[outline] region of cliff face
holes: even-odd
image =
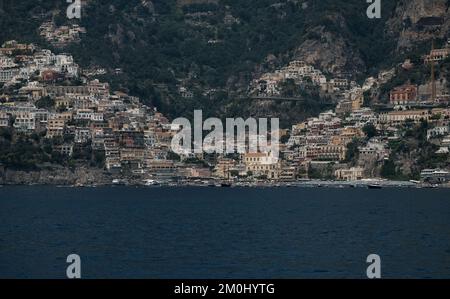
[[[360,55],[343,37],[327,31],[322,27],[318,27],[311,30],[311,32],[317,33],[322,38],[318,39],[308,39],[301,44],[295,52],[294,57],[307,63],[313,65],[326,72],[334,74],[345,73],[357,74],[366,71],[366,66]]]
[[[403,0],[398,3],[394,16],[387,22],[387,29],[393,38],[398,38],[397,51],[402,52],[410,49],[418,43],[428,41],[434,38],[447,38],[450,31],[450,12],[449,10],[450,2],[446,0]]]
[[[450,0],[399,0],[389,5],[385,2],[382,3],[382,25],[377,27],[376,21],[370,25],[366,24],[367,38],[364,37],[363,30],[359,30],[357,26],[368,22],[363,17],[359,16],[359,23],[351,21],[353,16],[347,15],[345,11],[329,12],[326,16],[324,24],[333,24],[333,26],[317,26],[307,30],[313,37],[305,40],[294,53],[294,58],[303,60],[325,71],[332,73],[350,73],[354,74],[363,73],[372,66],[370,61],[372,56],[381,54],[387,57],[395,57],[400,54],[413,50],[422,43],[428,43],[433,39],[446,39],[450,37]],[[370,42],[374,49],[387,40],[394,45],[393,49],[380,47],[377,51],[370,51]],[[362,11],[364,7],[358,9]],[[378,35],[373,33],[378,31]]]
[[[61,169],[35,171],[19,171],[7,169],[0,172],[0,184],[9,185],[26,185],[30,184],[47,185],[76,185],[78,184],[85,185],[98,184],[96,185],[110,184],[112,180],[110,176],[104,173],[103,170],[88,168],[77,168],[76,170],[72,171],[68,169],[61,168]]]
[[[448,6],[449,4],[447,0],[404,0],[399,3],[398,8],[398,12],[403,21],[407,18],[410,18],[412,23],[415,24],[419,22],[422,18],[434,16],[435,17],[448,17]]]

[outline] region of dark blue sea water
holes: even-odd
[[[76,253],[81,256],[82,278],[328,278],[366,278],[367,256],[374,253],[380,255],[382,262],[382,275],[386,278],[450,278],[450,190],[400,189],[369,190],[365,189],[290,188],[282,189],[200,188],[150,188],[112,187],[85,189],[46,187],[2,187],[0,191],[0,278],[65,278],[68,254]]]

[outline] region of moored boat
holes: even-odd
[[[367,185],[368,189],[382,189],[382,186],[380,184],[376,183],[375,184],[371,184]]]

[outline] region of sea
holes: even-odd
[[[367,278],[368,255],[379,255],[382,278],[450,278],[450,189],[383,188],[378,190],[362,188],[247,188],[181,187],[125,187],[69,188],[49,186],[5,186],[0,189],[0,278],[66,278],[67,269],[71,264],[67,257],[73,254],[79,255],[82,278],[171,279],[230,279]]]

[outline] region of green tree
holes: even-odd
[[[377,136],[378,134],[376,127],[371,123],[367,123],[363,128],[363,131],[367,137],[369,139],[370,139]]]
[[[392,159],[388,159],[390,160],[385,161],[382,167],[381,172],[381,176],[384,178],[389,179],[393,179],[397,178],[397,173],[395,164]]]
[[[55,106],[55,102],[51,97],[47,96],[43,97],[42,97],[37,101],[36,102],[36,107],[40,108],[41,109],[49,109],[54,107]]]
[[[360,141],[356,138],[354,138],[351,142],[347,144],[346,158],[345,161],[352,164],[356,163],[356,162],[359,157],[359,149]]]

